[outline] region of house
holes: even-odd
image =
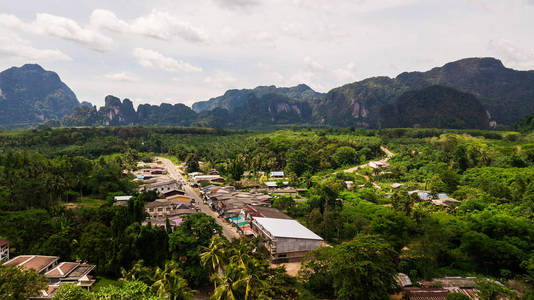
[[[89,274],[96,266],[78,262],[62,262],[58,264],[59,257],[53,256],[29,255],[21,255],[10,260],[3,264],[5,266],[17,266],[27,270],[32,269],[43,275],[49,279],[48,289],[39,291],[39,294],[30,298],[33,299],[48,299],[52,298],[55,292],[61,285],[68,284],[77,285],[83,287],[89,288],[96,282]]]
[[[265,245],[271,255],[271,262],[275,263],[294,262],[300,261],[306,254],[306,253],[319,247],[323,241],[322,238],[295,220],[291,219],[280,219],[272,218],[252,217],[251,227],[256,236],[260,236],[265,239]]]
[[[386,168],[388,166],[387,163],[380,161],[372,161],[368,163],[368,166],[374,169],[382,168]]]
[[[443,193],[433,194],[427,191],[415,190],[413,191],[408,192],[410,195],[416,193],[419,198],[424,201],[431,201],[434,205],[438,206],[442,206],[446,207],[451,206],[456,206],[461,204],[461,201],[454,199]]]
[[[197,175],[199,176],[195,176],[192,178],[192,182],[196,184],[199,184],[204,181],[206,182],[213,183],[217,182],[218,183],[223,183],[226,181],[219,175]]]
[[[183,190],[174,189],[167,192],[162,193],[162,197],[167,198],[172,196],[181,195],[185,195],[185,191]]]
[[[271,172],[270,173],[270,177],[273,178],[284,178],[285,176],[283,171],[273,171]]]
[[[189,215],[197,212],[193,209],[192,209],[187,205],[183,203],[177,203],[164,199],[160,199],[149,203],[145,204],[145,210],[150,217],[151,221],[163,221],[167,218]]]
[[[202,190],[205,202],[209,205],[221,215],[226,218],[232,218],[238,216],[243,208],[247,205],[257,205],[268,206],[270,203],[271,196],[261,193],[253,192],[235,191],[235,187],[208,187]]]
[[[266,181],[268,182],[264,182],[264,185],[268,188],[277,188],[277,182],[271,181]]]
[[[163,181],[150,184],[144,186],[140,189],[147,191],[155,191],[160,194],[163,193],[173,190],[177,190],[181,189],[181,187],[176,180],[165,180],[167,181]]]
[[[269,218],[282,219],[290,219],[292,218],[275,208],[255,205],[246,205],[241,211],[240,215],[242,216],[244,220],[251,221],[255,217]]]
[[[298,194],[297,190],[292,188],[285,188],[281,189],[275,189],[270,192],[274,194],[286,195],[293,196],[297,196]]]
[[[410,300],[446,300],[449,291],[445,289],[441,288],[432,288],[414,287],[404,288],[405,299]]]
[[[114,201],[113,206],[127,206],[128,201],[134,196],[116,196],[114,197],[115,203]]]
[[[393,183],[392,185],[391,183],[391,187],[394,189],[397,189],[405,186],[403,185],[405,184],[397,183]]]
[[[27,270],[32,269],[38,272],[43,274],[56,267],[59,257],[55,256],[28,255],[20,255],[4,263],[3,266],[18,266],[22,268]]]
[[[3,261],[8,261],[9,259],[9,240],[1,239],[0,240],[0,262]]]
[[[85,287],[90,287],[94,284],[95,280],[88,275],[96,266],[77,262],[62,262],[52,269],[44,274],[50,281],[50,285],[56,285],[71,284],[80,286]]]

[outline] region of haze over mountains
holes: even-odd
[[[105,106],[98,108],[80,104],[73,92],[65,85],[55,73],[43,70],[39,65],[25,65],[20,68],[12,68],[0,73],[0,125],[13,127],[33,125],[46,121],[52,126],[76,126],[165,125],[196,126],[257,129],[291,125],[326,126],[352,126],[366,128],[397,127],[418,127],[487,128],[497,126],[510,126],[534,111],[534,71],[518,71],[507,68],[498,60],[493,58],[467,58],[424,72],[403,73],[395,78],[375,77],[352,83],[334,89],[325,94],[317,92],[304,84],[286,88],[271,86],[261,86],[253,89],[229,90],[224,95],[195,103],[191,108],[181,104],[141,105],[135,110],[131,101],[110,96],[106,97]]]

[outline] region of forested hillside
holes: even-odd
[[[499,291],[500,295],[532,296],[534,241],[534,203],[530,197],[534,190],[534,146],[531,135],[512,132],[471,131],[443,129],[383,129],[379,130],[323,129],[319,130],[301,129],[266,132],[235,131],[171,127],[113,127],[109,128],[69,128],[0,132],[0,175],[5,179],[0,191],[0,236],[12,241],[13,255],[28,253],[58,255],[67,260],[81,259],[97,265],[96,278],[123,279],[120,283],[92,290],[95,296],[127,292],[145,296],[177,292],[188,300],[196,290],[216,288],[213,293],[246,295],[245,285],[230,286],[223,283],[256,276],[248,291],[255,297],[267,294],[273,299],[382,298],[397,290],[394,277],[397,272],[408,274],[412,280],[428,280],[441,276],[478,276],[494,278],[505,284]],[[265,173],[274,170],[285,170],[290,186],[307,190],[301,199],[276,194],[271,205],[295,218],[326,240],[333,247],[322,247],[308,253],[297,278],[286,275],[283,268],[269,269],[265,249],[254,240],[228,242],[213,233],[220,229],[213,219],[203,214],[193,215],[173,231],[140,223],[145,218],[143,204],[155,200],[155,194],[137,194],[132,175],[124,174],[121,170],[134,168],[138,160],[149,160],[157,153],[186,163],[202,161],[202,170],[217,169],[234,187],[245,188],[251,182],[262,182]],[[411,190],[426,190],[431,195],[445,194],[459,201],[448,205],[420,198]],[[370,168],[366,163],[384,156],[379,146],[386,146],[393,154],[384,171]],[[112,196],[130,193],[136,195],[127,207],[112,206]],[[220,271],[205,262],[218,249],[225,249]],[[172,275],[178,286],[168,285],[160,291],[157,281]],[[393,183],[401,184],[401,188],[392,188]]]

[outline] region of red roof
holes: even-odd
[[[1,239],[0,240],[0,247],[3,246],[7,245],[8,243],[9,245],[9,240]]]
[[[61,278],[66,276],[67,275],[75,268],[81,264],[74,262],[63,262],[51,270],[46,273],[45,274],[46,277],[53,278]]]

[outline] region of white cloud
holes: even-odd
[[[12,34],[2,33],[0,36],[0,56],[4,55],[5,56],[23,59],[25,60],[36,61],[48,60],[51,61],[68,61],[72,60],[69,56],[58,50],[54,49],[42,49],[36,48],[31,45],[29,41],[24,40],[17,36]]]
[[[130,74],[126,72],[120,72],[118,73],[112,73],[104,75],[104,77],[110,80],[128,82],[136,82],[140,80],[136,75]]]
[[[216,71],[212,76],[209,76],[205,77],[204,82],[221,89],[224,89],[235,88],[237,84],[237,79],[230,74],[225,72],[220,71]]]
[[[517,44],[509,40],[503,39],[489,41],[488,46],[489,50],[494,53],[505,61],[505,63],[517,68],[524,69],[534,69],[534,49],[529,50],[522,48],[518,47]]]
[[[310,70],[313,72],[323,71],[324,69],[324,67],[319,63],[313,60],[311,57],[307,56],[304,59],[305,66]]]
[[[14,15],[4,14],[0,14],[0,25],[2,25],[14,29],[40,35],[48,35],[82,44],[94,50],[101,51],[107,51],[111,49],[113,45],[112,39],[100,33],[89,28],[80,26],[77,22],[71,19],[44,13],[38,13],[32,22],[24,22]]]
[[[97,28],[102,28],[113,31],[122,33],[142,35],[163,40],[170,40],[178,37],[190,42],[205,42],[207,39],[205,32],[201,29],[196,27],[191,24],[180,19],[174,15],[169,13],[154,9],[150,14],[136,18],[130,21],[126,21],[119,18],[112,11],[101,9],[97,9],[92,12],[90,19],[91,25]]]
[[[137,58],[140,65],[144,67],[163,70],[171,72],[200,72],[203,70],[199,67],[197,67],[190,64],[181,60],[177,60],[173,58],[165,56],[158,52],[154,50],[141,48],[135,48],[133,51],[133,56]]]
[[[259,1],[255,0],[213,0],[214,3],[221,7],[229,9],[240,9],[247,8],[259,5]]]
[[[337,78],[338,82],[343,83],[353,82],[357,80],[357,76],[355,70],[355,64],[353,63],[348,63],[348,64],[342,67],[338,68],[333,71],[334,76]]]

